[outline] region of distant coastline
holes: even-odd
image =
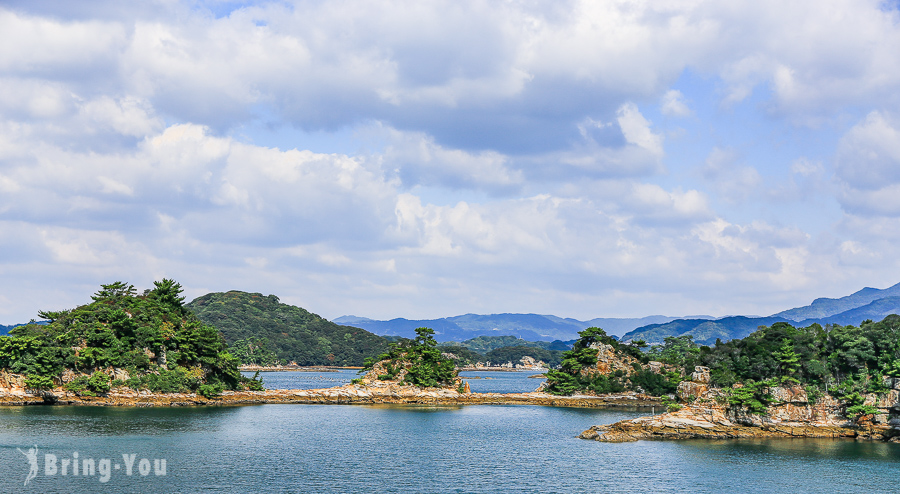
[[[649,410],[662,409],[665,405],[660,399],[631,392],[619,394],[598,396],[585,395],[559,396],[540,392],[520,393],[460,393],[452,389],[438,388],[422,388],[393,384],[370,386],[349,384],[340,387],[306,390],[227,391],[218,397],[207,398],[195,393],[152,393],[145,391],[115,391],[99,396],[81,396],[63,391],[45,391],[17,390],[0,394],[0,406],[55,405],[142,407],[212,406],[223,406],[273,404],[351,404],[368,405],[381,404],[447,406],[476,405],[528,405],[635,410]]]
[[[543,373],[548,370],[545,368],[529,368],[523,367],[515,368],[495,366],[487,367],[465,366],[458,369],[461,372],[470,372],[474,371],[483,372],[538,372]]]
[[[308,366],[286,365],[269,366],[247,365],[239,366],[238,370],[244,372],[253,372],[257,371],[262,372],[275,372],[282,371],[305,372],[338,372],[341,370],[358,370],[363,368],[361,367],[347,366]]]

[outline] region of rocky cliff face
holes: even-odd
[[[626,377],[634,372],[636,367],[642,368],[640,361],[630,356],[615,351],[614,347],[600,342],[595,342],[590,345],[590,348],[597,349],[597,363],[591,367],[586,367],[581,370],[582,375],[599,374],[608,375],[620,370]]]

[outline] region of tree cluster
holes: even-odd
[[[567,395],[586,391],[600,394],[615,393],[627,390],[640,390],[653,395],[661,395],[674,392],[678,381],[677,376],[658,374],[648,370],[644,370],[640,363],[645,363],[650,360],[640,349],[645,346],[643,342],[635,342],[631,344],[623,344],[607,335],[602,328],[590,327],[579,333],[580,338],[574,344],[572,350],[564,352],[560,369],[549,371],[547,375],[547,391],[554,394]],[[600,343],[611,346],[616,353],[633,357],[637,360],[631,373],[618,370],[611,374],[604,374],[582,371],[597,364],[598,349],[591,346],[595,343]]]
[[[405,370],[401,383],[423,387],[441,387],[455,384],[458,373],[453,361],[443,355],[434,338],[434,333],[432,329],[423,327],[415,330],[417,336],[414,340],[402,339],[389,345],[388,351],[374,358],[366,359],[365,366],[362,372],[373,369],[379,363],[386,372],[377,377],[382,380],[393,380]]]
[[[69,389],[80,394],[106,393],[112,385],[162,392],[203,391],[211,395],[225,389],[260,388],[259,382],[250,382],[237,371],[238,361],[228,352],[223,338],[216,329],[203,323],[183,307],[182,286],[171,279],[154,282],[154,287],[139,295],[132,285],[121,282],[102,285],[89,304],[65,311],[41,311],[38,316],[50,320],[49,325],[30,324],[13,329],[8,336],[0,337],[0,368],[26,375],[26,385],[33,388],[51,388],[60,383],[64,370],[70,370],[81,376],[66,384]],[[125,369],[131,377],[126,381],[111,381],[113,369]]]

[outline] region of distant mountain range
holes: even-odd
[[[886,289],[865,288],[851,295],[836,299],[824,298],[816,299],[808,306],[791,309],[766,317],[756,317],[734,316],[712,320],[680,319],[660,324],[653,324],[635,329],[622,336],[621,341],[643,340],[651,344],[662,343],[665,337],[671,336],[692,335],[695,342],[708,345],[715,343],[717,338],[725,341],[736,338],[743,338],[753,332],[760,326],[769,326],[777,322],[787,322],[793,325],[803,327],[816,323],[820,324],[857,325],[868,319],[879,321],[891,314],[900,314],[900,283]]]
[[[251,337],[268,339],[278,357],[319,363],[323,354],[344,362],[355,362],[364,356],[377,351],[387,343],[373,335],[415,337],[415,328],[426,326],[435,330],[439,342],[461,342],[482,336],[511,336],[525,340],[541,342],[568,342],[578,338],[577,333],[588,327],[597,326],[623,341],[644,340],[651,344],[660,344],[669,336],[692,335],[695,342],[705,344],[745,337],[762,325],[769,326],[780,321],[799,326],[818,324],[858,325],[866,319],[877,321],[891,314],[900,314],[900,283],[885,289],[865,288],[845,297],[816,299],[810,305],[787,310],[765,317],[733,316],[718,318],[708,316],[674,317],[657,315],[638,318],[597,318],[585,321],[548,315],[507,313],[486,315],[469,314],[438,319],[412,320],[401,318],[385,321],[353,316],[343,316],[329,322],[300,308],[279,304],[277,297],[233,291],[226,294],[208,294],[186,305],[206,322],[220,329],[230,344]],[[346,338],[365,340],[364,348],[351,348],[343,343]],[[362,329],[374,334],[348,335],[346,326]],[[0,335],[7,334],[15,325],[0,325]]]
[[[453,341],[460,342],[480,336],[490,336],[511,335],[528,341],[567,341],[579,338],[577,332],[593,326],[601,327],[611,335],[622,335],[636,328],[650,324],[666,323],[678,319],[674,317],[654,315],[641,318],[598,318],[586,321],[549,315],[527,314],[499,314],[485,315],[468,314],[452,317],[424,320],[412,320],[401,318],[384,321],[352,316],[342,316],[332,321],[338,324],[357,327],[379,335],[404,337],[411,338],[415,336],[414,330],[419,327],[428,327],[435,330],[437,340],[442,342]],[[698,316],[702,318],[712,319],[708,316]]]
[[[651,316],[640,318],[598,318],[585,321],[548,315],[528,314],[503,314],[481,315],[471,314],[430,320],[412,320],[401,318],[384,321],[352,316],[342,316],[333,321],[338,324],[361,328],[378,335],[414,337],[414,328],[425,326],[435,330],[438,341],[464,341],[480,336],[510,335],[530,341],[569,341],[577,338],[577,332],[592,326],[602,327],[611,335],[621,336],[621,341],[644,340],[651,344],[660,344],[667,336],[693,335],[694,341],[703,344],[714,344],[717,338],[723,341],[745,337],[763,325],[768,326],[777,322],[787,322],[801,327],[816,323],[822,324],[857,325],[868,319],[878,321],[891,314],[900,312],[900,284],[885,289],[865,288],[851,295],[835,299],[820,297],[807,306],[790,309],[766,317],[734,316],[719,318],[708,316],[679,317]]]

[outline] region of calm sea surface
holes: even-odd
[[[320,405],[265,405],[261,406],[184,408],[0,407],[0,492],[593,492],[897,492],[900,481],[900,445],[849,441],[805,440],[646,442],[605,444],[573,438],[590,425],[608,423],[640,414],[624,412],[527,406],[417,407]],[[95,475],[73,475],[70,464],[77,451],[79,466],[86,459],[95,460]],[[262,374],[271,388],[276,378],[314,380],[315,373]],[[529,390],[541,382],[522,373],[502,373]],[[37,475],[23,485],[31,469],[25,453],[36,445]],[[46,454],[56,456],[56,473],[47,475]],[[495,379],[470,382],[513,385],[494,372]],[[165,475],[156,475],[153,461],[165,459]],[[67,476],[60,474],[67,459]],[[130,477],[125,470],[132,457]],[[103,475],[103,460],[110,467]]]
[[[340,370],[335,372],[303,372],[295,371],[273,372],[260,372],[260,376],[268,389],[312,389],[337,386],[348,384],[351,380],[360,376],[357,370]],[[531,378],[527,376],[544,376],[537,372],[507,372],[485,371],[460,372],[461,377],[468,381],[472,392],[487,393],[487,392],[506,393],[531,392],[536,390],[540,384],[544,382],[544,378]],[[242,373],[250,378],[254,374],[250,372]]]

